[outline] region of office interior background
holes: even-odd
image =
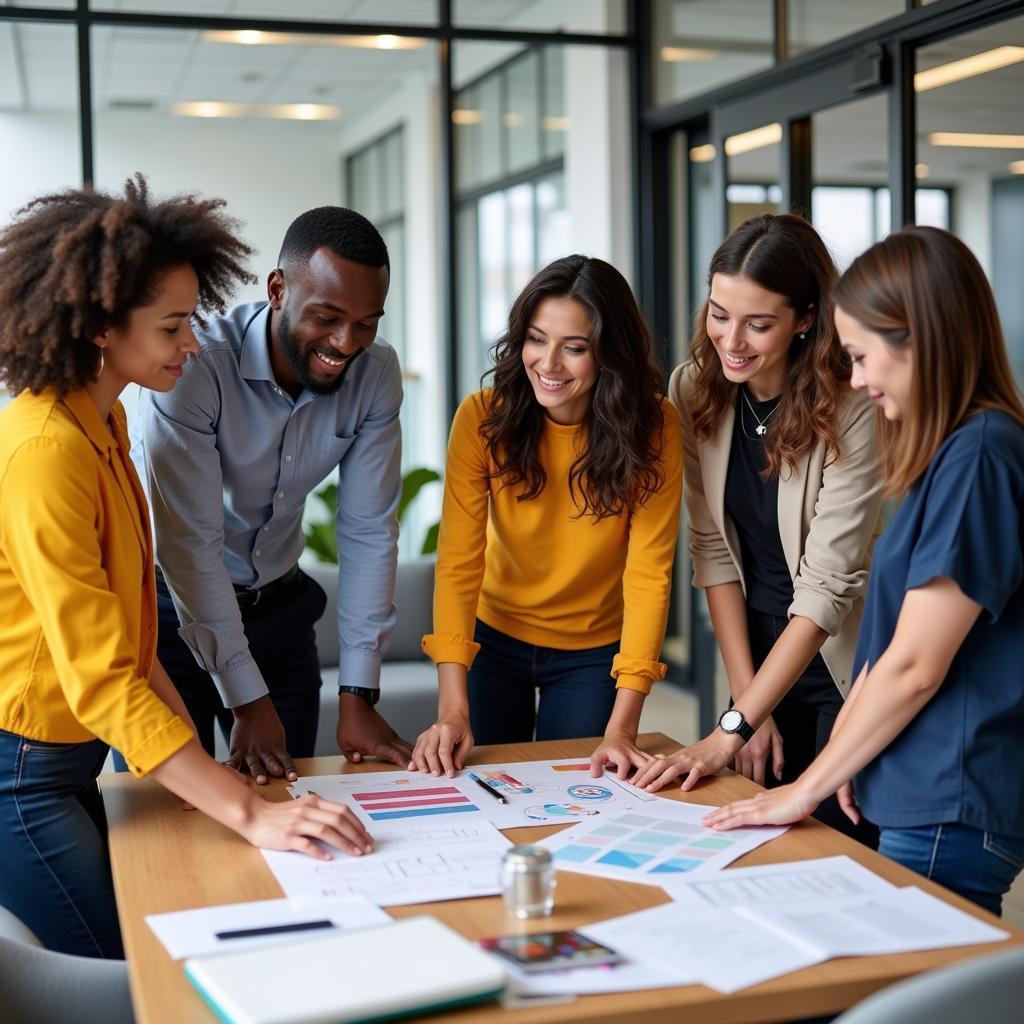
[[[321,204],[352,205],[376,222],[392,250],[392,287],[381,332],[399,351],[405,376],[404,465],[442,468],[450,416],[461,397],[477,387],[513,297],[540,266],[575,250],[610,260],[630,279],[657,334],[666,369],[684,358],[709,256],[730,228],[757,212],[798,209],[809,215],[842,266],[899,224],[918,222],[947,227],[969,243],[993,282],[1016,372],[1024,379],[1024,3],[1015,0],[337,0],[0,0],[0,221],[37,193],[89,181],[114,190],[135,170],[145,171],[155,192],[197,191],[223,197],[257,251],[252,267],[265,281],[288,223],[302,210]],[[714,717],[715,646],[702,596],[690,589],[686,549],[682,543],[666,653],[672,680],[698,694],[702,731]],[[403,525],[402,554],[410,557],[440,509],[440,487],[425,489]],[[236,299],[261,298],[262,283]]]

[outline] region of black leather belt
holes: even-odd
[[[234,584],[236,598],[241,608],[252,608],[258,605],[262,599],[270,599],[279,591],[295,580],[300,571],[298,565],[293,565],[284,575],[263,585],[262,587],[250,588]]]

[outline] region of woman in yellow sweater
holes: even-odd
[[[0,379],[16,397],[0,414],[0,774],[0,904],[18,914],[48,948],[84,956],[119,957],[122,950],[105,841],[105,821],[96,781],[110,744],[121,750],[135,775],[151,774],[176,794],[261,847],[302,850],[323,858],[313,836],[353,853],[369,850],[369,837],[346,808],[314,798],[283,804],[266,802],[236,773],[203,752],[180,698],[156,658],[156,614],[153,545],[146,501],[128,453],[125,414],[117,396],[130,383],[166,392],[173,387],[196,344],[189,322],[198,307],[223,309],[225,294],[235,281],[251,278],[238,263],[251,251],[234,237],[220,200],[204,201],[188,196],[153,203],[140,175],[119,199],[85,189],[35,199],[0,235]]]
[[[665,629],[680,502],[682,454],[678,420],[664,396],[664,378],[651,359],[651,336],[624,277],[604,261],[573,255],[542,269],[512,304],[507,332],[496,345],[492,387],[468,396],[457,411],[450,435],[434,597],[434,633],[423,638],[423,649],[439,667],[439,720],[418,738],[410,768],[452,775],[474,744],[603,735],[592,761],[595,772],[612,763],[623,777],[650,759],[635,744],[643,698],[667,670],[659,660]]]

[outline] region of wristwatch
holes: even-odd
[[[753,737],[755,731],[747,721],[739,710],[732,708],[725,711],[720,717],[718,724],[724,733],[739,735],[745,744]]]
[[[343,685],[339,685],[338,690],[339,696],[344,693],[350,693],[358,696],[362,698],[371,706],[375,705],[380,700],[380,690],[377,688],[372,688]]]

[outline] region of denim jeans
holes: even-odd
[[[288,753],[293,757],[313,757],[318,723],[321,679],[314,629],[326,606],[326,596],[316,581],[302,572],[276,592],[251,606],[241,606],[242,622],[251,653],[267,685],[272,702],[284,728]],[[158,635],[158,657],[181,696],[195,724],[201,744],[212,757],[214,753],[214,729],[217,724],[228,741],[234,718],[231,709],[225,708],[210,674],[199,666],[191,650],[178,634],[179,620],[165,582],[157,575]],[[115,765],[118,771],[127,770],[123,758],[115,752]]]
[[[0,730],[0,903],[20,918],[50,950],[91,957],[122,958],[123,953],[106,842],[106,820],[96,780],[109,748],[99,740],[76,744],[45,743]]]
[[[957,823],[901,828],[881,828],[879,852],[923,876],[944,886],[996,915],[1001,915],[1002,898],[1024,866],[1024,839],[981,830]]]
[[[776,780],[769,763],[766,767],[765,785],[768,789],[795,781],[813,761],[827,743],[843,702],[842,696],[821,656],[817,654],[791,689],[781,700],[773,712],[773,718],[783,740],[784,765],[781,780]],[[748,608],[747,613],[749,641],[755,670],[761,665],[789,622],[785,616],[775,616]],[[844,814],[835,795],[823,800],[815,812],[815,818],[872,848],[877,846],[878,832],[875,826],[863,819],[856,826]]]
[[[615,701],[615,681],[610,675],[612,662],[619,647],[619,642],[582,650],[566,650],[535,646],[513,638],[478,620],[474,639],[482,646],[469,672],[468,681],[471,727],[477,744],[523,742],[537,740],[563,739],[603,735]]]

